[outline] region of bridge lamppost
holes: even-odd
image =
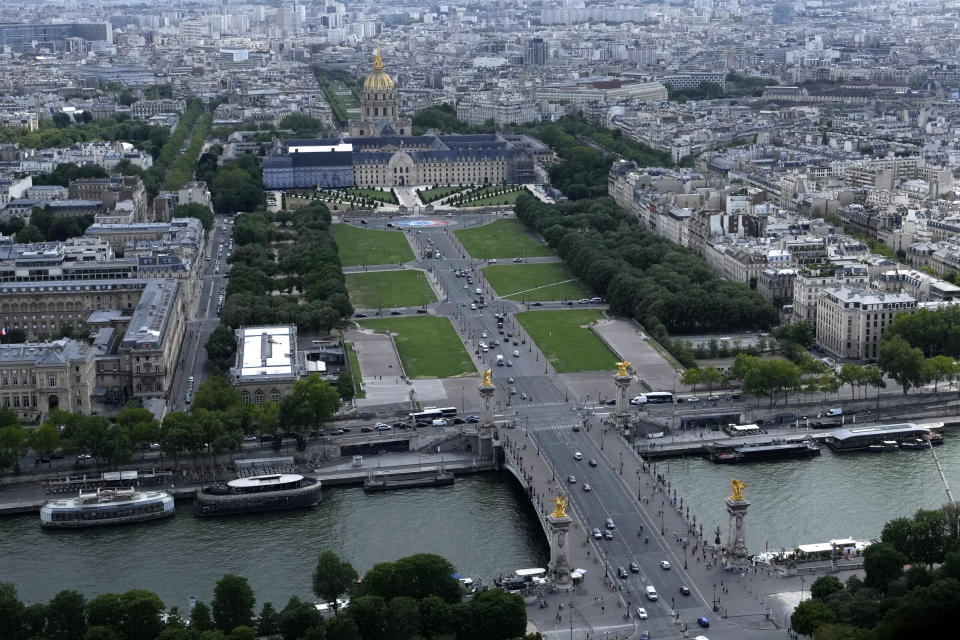
[[[660,518],[661,524],[660,531],[662,537],[664,534],[664,528],[663,513],[664,509],[663,508],[663,503],[660,510]]]
[[[717,586],[714,582],[713,587],[713,611],[716,612],[717,610],[716,590]]]

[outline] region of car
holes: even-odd
[[[360,312],[355,313],[355,315],[356,318],[364,318],[368,317],[366,313]]]
[[[590,301],[591,303],[598,304],[603,302],[603,299],[599,297],[593,297],[595,298],[591,298]]]
[[[515,263],[519,263],[522,262],[522,258],[518,257],[517,257],[513,259],[514,264]]]
[[[699,626],[703,628],[708,628],[710,625],[709,620],[706,616],[702,616],[697,618],[697,622]]]
[[[347,427],[341,427],[341,429],[344,433],[348,433],[351,432],[351,428]]]
[[[498,333],[502,335],[503,333],[504,335],[504,330],[501,328],[499,328],[498,331]]]
[[[614,522],[611,518],[607,518],[605,524],[606,528],[609,529],[615,529],[616,527]]]
[[[375,428],[379,431],[385,431],[392,430],[392,427],[389,425],[380,425]]]
[[[390,426],[385,423],[379,422],[374,425],[375,428],[379,429],[382,427],[386,427]]]
[[[576,451],[573,455],[574,459],[577,460],[582,460],[583,456],[581,452],[580,451]]]
[[[390,312],[391,317],[392,316],[397,316],[402,315],[402,311],[395,309]]]
[[[249,441],[247,442],[257,441],[258,437],[255,435],[246,435],[248,436],[244,436],[243,441]],[[160,445],[156,443],[153,443],[156,444],[156,448],[159,449]],[[152,444],[150,448],[152,449],[154,448],[153,444]]]
[[[49,458],[39,457],[35,459],[35,465],[43,463],[50,463],[51,461]]]
[[[428,310],[424,308],[418,308],[416,311],[416,313],[421,314],[427,314],[428,312]]]
[[[682,595],[689,596],[691,592],[690,588],[685,585],[681,585],[679,589]]]
[[[570,484],[576,484],[577,482],[577,478],[573,475],[569,475],[567,480],[569,485]]]
[[[444,427],[448,425],[447,420],[443,419],[436,419],[432,421],[432,426],[439,427]]]
[[[490,264],[495,264],[497,263],[497,259],[493,259],[488,260],[489,265]]]
[[[462,418],[457,417],[452,419],[454,420],[452,421],[454,425],[459,425],[466,424],[466,420]]]
[[[345,432],[341,429],[335,429],[331,431],[330,435],[336,436],[337,435],[343,435]]]
[[[629,566],[631,572],[634,573],[639,573],[639,566],[637,562],[631,562]]]
[[[514,350],[513,352],[513,356],[515,357],[519,357],[520,355],[520,354],[519,350]]]
[[[607,530],[605,531],[604,532],[604,538],[607,540],[613,540],[613,535],[611,531]]]
[[[89,454],[80,454],[75,458],[79,461],[83,461],[92,459],[92,456]]]
[[[519,344],[518,340],[514,339],[512,343],[514,347],[515,346],[518,346]]]
[[[513,336],[512,332],[507,332],[507,334],[506,334],[508,339],[511,338],[513,338]]]
[[[374,428],[373,427],[365,426],[363,427],[361,427],[361,432],[367,433],[369,432],[373,432],[374,430]]]
[[[712,395],[707,398],[708,401],[719,401],[720,399],[720,397],[716,395]]]
[[[579,299],[578,302],[580,304],[589,304],[591,300],[587,299]]]
[[[741,398],[741,394],[735,393],[729,395],[730,400],[740,400]]]
[[[661,569],[666,570],[667,570],[671,569],[671,565],[669,561],[664,560],[659,562]]]
[[[628,577],[628,572],[622,567],[618,567],[617,569],[617,573],[619,578],[624,579]]]
[[[513,365],[512,360],[508,360],[506,363],[506,366],[509,367],[513,367]]]
[[[650,632],[648,631],[643,631],[640,636],[640,640],[650,640]]]
[[[644,607],[638,607],[637,612],[637,618],[640,619],[647,619],[648,615]]]
[[[583,491],[586,492],[590,492],[593,490],[592,489],[588,483],[584,483],[583,486]]]
[[[589,461],[589,465],[592,467],[597,467],[598,465],[597,461],[594,459],[590,459]]]
[[[572,431],[575,432],[580,432],[581,430],[580,426],[576,424],[575,423],[572,427]]]
[[[517,393],[517,389],[514,387],[512,385],[509,389],[509,394],[512,395],[516,395]]]
[[[692,396],[694,397],[689,397],[687,400],[687,402],[693,403],[701,401],[700,400],[700,398],[696,396]]]
[[[509,377],[507,381],[509,385],[514,383],[514,379],[513,377]]]
[[[471,307],[470,305],[471,310],[476,310],[477,308],[476,304],[475,303],[471,303]]]
[[[485,332],[482,332],[481,334],[481,338],[487,338],[488,336],[489,335]]]
[[[594,528],[593,531],[593,535],[595,539],[602,539],[602,534],[599,528]]]
[[[531,306],[539,307],[542,306],[542,302],[533,302]]]
[[[471,423],[471,424],[480,422],[479,421],[479,417],[472,415],[467,417],[467,423]],[[513,383],[513,381],[512,377],[509,381],[509,382]]]
[[[393,427],[397,429],[405,429],[409,427],[410,426],[407,422],[399,421],[392,424]]]

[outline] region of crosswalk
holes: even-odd
[[[514,400],[512,404],[519,408],[531,408],[544,407],[559,406],[567,404],[566,403],[557,401],[549,402],[528,402],[521,400]]]
[[[573,424],[547,424],[543,425],[533,425],[526,428],[530,432],[559,431],[570,431],[575,425]]]

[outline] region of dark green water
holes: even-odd
[[[746,542],[752,552],[762,551],[768,542],[770,550],[792,549],[801,544],[822,542],[842,538],[868,539],[878,537],[884,522],[899,516],[912,516],[918,508],[938,508],[948,501],[930,450],[835,454],[825,446],[818,458],[742,465],[720,465],[702,459],[674,460],[656,466],[666,472],[673,486],[704,528],[705,533],[719,526],[725,531],[727,518],[723,501],[731,492],[731,477],[748,483],[743,495],[751,502],[748,513]],[[960,434],[947,431],[944,445],[934,448],[955,498],[960,487]]]
[[[75,589],[90,597],[100,593],[142,588],[156,592],[168,606],[186,607],[191,594],[209,603],[216,580],[225,573],[247,576],[260,602],[271,601],[279,609],[293,595],[311,599],[311,576],[318,553],[330,549],[352,563],[361,574],[375,563],[423,552],[436,553],[449,559],[463,576],[490,578],[524,567],[545,566],[549,554],[546,541],[534,515],[513,477],[506,474],[490,473],[458,477],[455,486],[366,494],[358,487],[325,489],[323,503],[313,510],[211,519],[194,517],[187,502],[178,503],[176,517],[160,522],[82,531],[48,531],[40,528],[37,515],[0,518],[0,582],[13,582],[25,602],[47,601],[60,589]]]

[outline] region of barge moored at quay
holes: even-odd
[[[174,516],[174,498],[164,491],[153,491],[141,492],[131,488],[117,488],[115,489],[100,489],[90,492],[80,491],[77,497],[48,501],[41,507],[40,514],[41,527],[49,528],[80,528],[141,522]]]
[[[229,515],[256,512],[313,507],[321,501],[321,482],[317,479],[293,473],[281,473],[283,474],[257,475],[232,480],[224,484],[217,484],[198,490],[195,497],[195,513],[199,516]]]

